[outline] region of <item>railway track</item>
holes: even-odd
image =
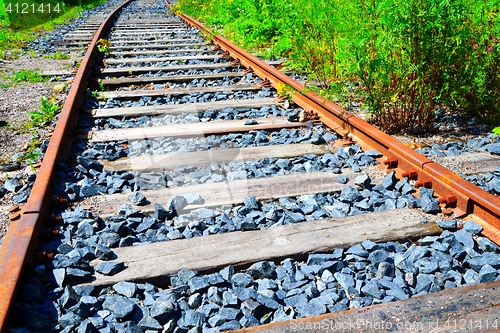
[[[269,332],[309,331],[382,332],[389,331],[498,331],[500,249],[499,251],[500,200],[311,92],[302,95],[303,85],[216,35],[186,16],[177,17],[165,10],[161,1],[126,1],[123,9],[117,8],[102,25],[90,22],[59,44],[71,47],[90,42],[53,134],[31,194],[19,220],[13,224],[0,249],[2,278],[0,311],[2,332],[22,325],[32,331],[123,331],[212,332],[230,330]],[[108,55],[99,52],[95,44],[102,38],[111,44],[101,43]],[[290,95],[292,102],[276,95],[275,88]],[[199,30],[213,37],[211,44],[201,37]]]

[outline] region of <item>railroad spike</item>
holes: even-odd
[[[418,177],[418,172],[415,170],[408,170],[404,172],[403,171],[402,176],[407,178],[410,179],[417,179]]]
[[[443,203],[447,205],[448,206],[455,206],[457,202],[457,198],[456,196],[452,194],[448,194],[448,195],[443,196],[438,199],[439,204],[440,203]]]
[[[19,211],[9,216],[9,219],[11,222],[19,220],[22,214],[22,211]]]
[[[48,240],[53,238],[58,235],[59,235],[59,230],[57,229],[47,228],[43,228],[41,231],[41,235],[42,239]]]
[[[249,67],[247,68],[241,73],[245,74],[254,73],[254,71],[252,67]]]
[[[34,256],[34,259],[35,263],[39,264],[43,264],[53,260],[54,258],[54,254],[50,252],[44,251],[42,252],[36,252]]]
[[[281,104],[279,103],[283,103],[288,100],[288,98],[283,96],[276,96],[278,97],[274,97],[276,98],[274,99],[276,103]]]
[[[53,215],[48,218],[44,220],[44,225],[48,227],[56,226],[57,225],[61,224],[61,222],[63,222],[62,216],[60,215],[55,216]]]
[[[338,148],[339,147],[343,147],[350,146],[356,144],[356,141],[353,140],[351,136],[350,138],[347,134],[343,136],[342,139],[338,140],[335,141],[334,147]]]
[[[9,213],[14,213],[20,210],[21,208],[17,205],[13,205],[15,206],[11,206],[9,209]]]
[[[237,65],[239,65],[241,63],[240,59],[237,58],[230,63],[232,66]]]
[[[261,82],[256,85],[261,88],[265,87],[268,88],[272,87],[272,85],[269,79],[267,78],[265,78],[265,79],[261,81]]]
[[[62,197],[54,197],[56,198],[52,198],[51,201],[53,205],[63,205],[67,203],[68,202],[66,198]]]
[[[454,213],[452,209],[442,209],[441,212],[444,216],[448,216],[453,214]]]
[[[398,161],[397,157],[393,156],[394,157],[387,158],[383,163],[383,164],[388,166],[388,168],[396,168],[398,165]]]
[[[425,187],[426,188],[431,188],[432,186],[432,182],[431,180],[426,178],[427,179],[424,179],[420,180],[415,183],[415,188]]]

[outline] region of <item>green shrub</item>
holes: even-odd
[[[355,0],[349,1],[329,0],[180,0],[175,9],[206,22],[213,28],[242,47],[264,49],[267,56],[289,56],[295,69],[306,71],[310,77],[321,80],[331,89],[330,93],[341,95],[351,94],[353,90],[362,95],[376,123],[389,132],[398,132],[416,127],[427,128],[434,119],[434,110],[439,106],[446,106],[458,112],[468,112],[493,122],[500,120],[499,57],[500,20],[498,16],[500,0],[484,0],[480,2],[471,2],[467,0]],[[344,89],[349,82],[351,89]]]

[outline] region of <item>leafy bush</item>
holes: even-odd
[[[428,128],[433,120],[436,107],[448,107],[458,112],[468,112],[493,122],[500,122],[500,50],[498,45],[500,36],[499,0],[486,0],[479,2],[464,0],[409,0],[405,1],[383,0],[287,0],[180,0],[174,8],[204,21],[242,47],[264,49],[267,56],[289,56],[295,69],[306,71],[310,77],[322,80],[333,92],[341,95],[350,94],[354,88],[357,93],[363,95],[376,123],[389,132],[397,132],[414,128]],[[347,82],[352,89],[345,89]]]

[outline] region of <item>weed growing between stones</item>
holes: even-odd
[[[70,56],[67,54],[60,51],[56,51],[55,53],[43,56],[43,57],[47,59],[64,60],[70,59]]]
[[[54,121],[62,106],[57,100],[54,95],[48,98],[46,97],[41,97],[41,104],[38,111],[30,112],[29,115],[31,119],[23,123],[17,131],[21,133],[32,133],[32,138],[26,148],[26,153],[18,159],[26,162],[31,165],[37,162],[41,155],[40,145],[42,145],[42,141],[37,133],[37,129],[42,128],[51,122]]]
[[[31,121],[31,125],[40,127],[43,126],[54,119],[57,114],[60,110],[61,106],[54,97],[50,98],[45,97],[41,97],[41,105],[39,109],[40,111],[30,113]]]
[[[109,54],[110,52],[110,48],[109,50],[110,44],[111,43],[107,40],[100,38],[96,44],[99,51],[100,52],[105,54]]]

